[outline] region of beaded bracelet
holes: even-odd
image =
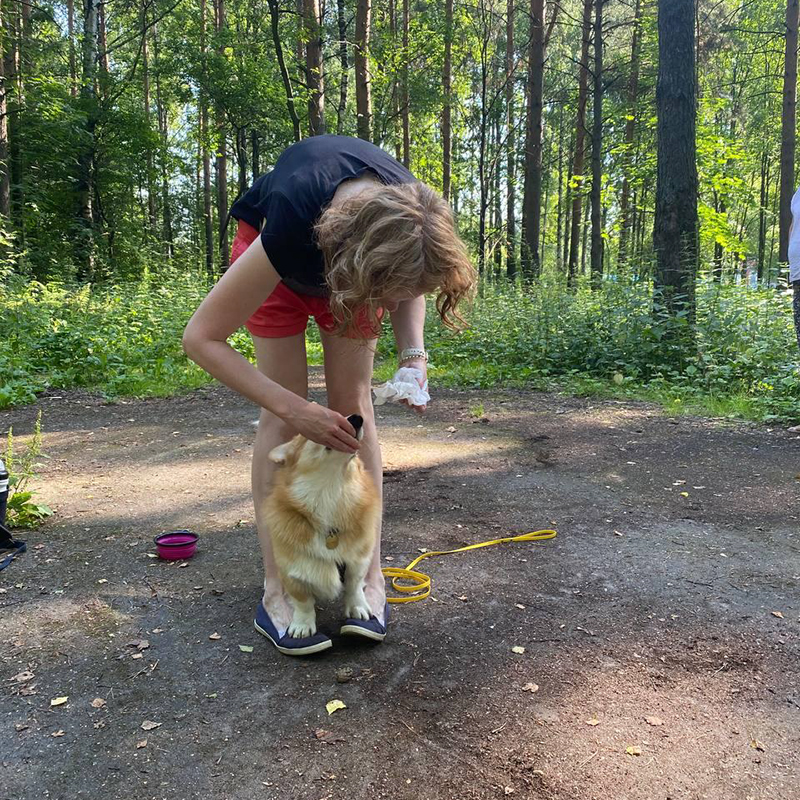
[[[400,352],[398,359],[398,363],[401,364],[407,361],[415,359],[422,359],[427,363],[429,359],[427,351],[421,348],[406,348]]]

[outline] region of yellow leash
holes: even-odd
[[[522,535],[486,541],[447,551],[432,551],[426,552],[416,558],[406,568],[394,567],[386,567],[382,569],[383,576],[390,578],[392,587],[397,592],[408,594],[415,593],[405,597],[388,597],[388,603],[407,603],[422,600],[430,595],[432,583],[432,579],[423,573],[412,569],[422,560],[429,557],[462,552],[479,548],[511,542],[540,541],[554,538],[558,534],[553,530],[540,530]],[[411,584],[400,584],[397,580],[411,581]]]

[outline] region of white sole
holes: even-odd
[[[377,633],[356,625],[343,625],[340,629],[340,635],[346,635],[355,636],[381,642],[385,639],[386,635]]]
[[[267,631],[263,629],[254,620],[254,627],[257,631],[270,640],[277,650],[283,654],[293,656],[297,656],[310,655],[332,648],[332,641],[329,639],[316,644],[301,648],[288,648],[280,646]]]

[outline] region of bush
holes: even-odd
[[[698,282],[696,328],[691,330],[686,316],[671,317],[652,300],[652,286],[645,281],[606,280],[597,292],[585,286],[568,293],[558,281],[546,278],[531,288],[486,284],[470,315],[471,328],[458,335],[439,325],[431,302],[428,309],[427,345],[431,355],[431,382],[482,388],[503,384],[544,387],[555,383],[571,391],[654,398],[670,406],[690,408],[698,405],[717,413],[734,413],[760,419],[799,419],[800,379],[788,294],[769,289],[752,290],[743,286]],[[0,407],[33,402],[42,389],[81,387],[101,392],[108,397],[166,395],[192,389],[209,381],[207,374],[186,359],[181,346],[182,329],[207,291],[204,276],[194,273],[176,274],[114,287],[81,287],[9,280],[0,289]],[[394,345],[388,322],[379,344],[377,379],[393,371]],[[321,364],[321,347],[315,325],[308,329],[309,362]],[[252,359],[252,342],[244,329],[231,338],[235,347]]]

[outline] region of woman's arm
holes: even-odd
[[[345,417],[324,407],[312,404],[268,378],[228,344],[227,340],[257,309],[276,287],[280,279],[265,252],[258,237],[226,272],[203,301],[188,323],[183,336],[183,347],[188,356],[215,378],[285,421],[309,439],[345,452],[354,452],[359,448],[352,427]]]
[[[426,305],[424,295],[413,299],[400,302],[396,310],[390,313],[398,354],[409,348],[415,348],[424,349],[424,328]],[[423,358],[404,360],[400,366],[413,367],[420,370],[423,376],[419,386],[423,387],[427,379],[427,361]],[[414,406],[419,411],[424,411],[427,406]],[[407,401],[402,402],[408,405]]]

